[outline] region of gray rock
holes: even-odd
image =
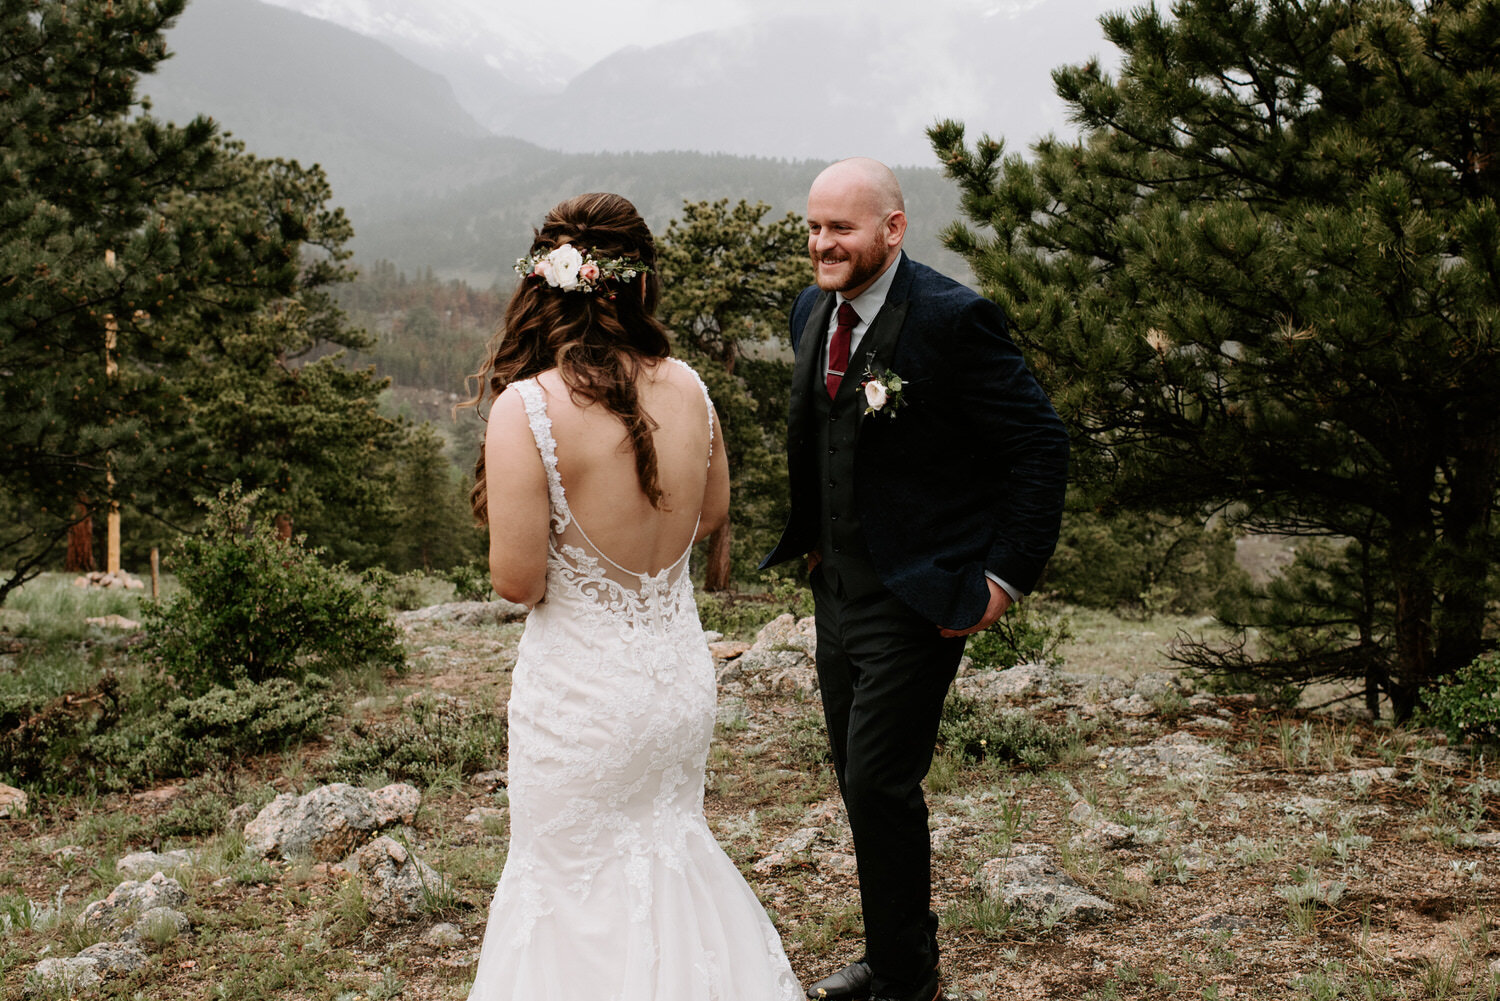
[[[334,861],[344,857],[380,826],[373,796],[368,790],[343,783],[333,783],[313,790],[300,798],[292,794],[282,794],[266,805],[246,827],[244,833],[247,851],[255,855],[291,857],[309,855],[323,861]]]
[[[1133,693],[1148,701],[1171,695],[1185,695],[1189,689],[1187,685],[1180,675],[1169,671],[1159,671],[1143,674],[1134,681]]]
[[[785,613],[760,628],[750,651],[797,650],[808,658],[814,657],[816,646],[816,635],[815,620],[811,616],[798,620],[790,613]]]
[[[1114,747],[1102,749],[1098,760],[1105,765],[1118,764],[1130,774],[1142,776],[1189,776],[1202,775],[1233,766],[1235,761],[1221,753],[1212,745],[1186,732],[1178,731],[1161,737],[1147,745],[1136,747]]]
[[[764,679],[791,670],[801,670],[810,669],[813,662],[810,656],[798,649],[753,648],[729,663],[719,672],[727,680],[743,677],[750,679]]]
[[[1116,699],[1109,703],[1110,709],[1119,715],[1134,716],[1148,715],[1155,712],[1155,706],[1146,698],[1138,694],[1133,694],[1126,698]]]
[[[447,922],[434,925],[425,932],[423,936],[424,943],[437,948],[447,948],[462,943],[463,937],[461,929],[456,925]]]
[[[1232,724],[1227,720],[1216,717],[1204,716],[1197,716],[1190,721],[1192,725],[1207,729],[1218,730],[1228,730],[1232,728]]]
[[[21,817],[28,811],[28,798],[26,793],[20,789],[0,783],[0,819]]]
[[[135,972],[144,966],[148,960],[145,952],[135,945],[125,942],[100,942],[85,948],[78,953],[79,958],[95,959],[97,972],[106,977],[124,975]]]
[[[40,961],[29,976],[23,989],[26,996],[33,996],[45,994],[71,996],[76,993],[93,989],[102,983],[102,977],[98,971],[99,961],[90,957],[75,957],[71,958],[51,958]]]
[[[150,851],[134,853],[124,856],[116,862],[117,873],[128,878],[137,879],[145,878],[156,872],[166,873],[191,866],[195,860],[195,854],[187,849],[179,849],[160,854]]]
[[[342,863],[359,878],[361,891],[370,914],[377,920],[392,923],[413,919],[425,913],[433,896],[446,891],[445,881],[436,871],[416,857],[398,842],[386,835],[368,843]]]
[[[745,699],[737,697],[721,697],[716,708],[716,722],[727,727],[735,727],[740,726],[747,722],[749,714],[749,707]]]
[[[823,838],[822,829],[809,827],[798,829],[775,845],[772,850],[788,853],[805,853]]]
[[[1028,924],[1049,925],[1060,922],[1097,920],[1114,911],[1113,905],[1087,891],[1043,855],[1022,855],[1014,857],[994,859],[984,864],[974,878],[973,889],[988,899],[1000,899],[1016,918]]]
[[[123,935],[124,940],[131,942],[154,942],[161,943],[173,940],[190,930],[191,923],[187,916],[180,911],[168,906],[157,906],[144,911]]]
[[[1042,663],[1025,663],[1000,671],[974,673],[958,680],[954,686],[956,691],[971,698],[980,698],[992,701],[1005,701],[1021,697],[1031,697],[1054,694],[1059,690],[1062,680],[1057,670],[1050,665]]]
[[[450,602],[415,610],[398,613],[395,617],[397,624],[408,629],[418,625],[435,624],[449,624],[465,626],[497,625],[524,619],[527,613],[525,606],[498,599],[489,601]]]
[[[188,900],[187,894],[177,880],[158,872],[145,881],[126,881],[121,883],[104,899],[89,904],[78,917],[80,927],[108,930],[121,927],[153,908],[181,906]]]
[[[407,783],[395,783],[376,790],[371,794],[376,818],[377,827],[384,827],[398,822],[406,824],[413,823],[422,799],[420,791]]]
[[[1112,850],[1128,847],[1135,843],[1137,832],[1135,828],[1116,823],[1102,816],[1086,802],[1080,801],[1074,805],[1069,815],[1071,820],[1084,829],[1070,840],[1069,847],[1073,850],[1090,847],[1095,847]]]
[[[501,769],[480,771],[471,777],[471,782],[486,789],[486,791],[492,791],[497,788],[504,787],[508,784],[508,775],[506,771]]]

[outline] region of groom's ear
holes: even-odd
[[[890,212],[883,221],[882,228],[886,246],[892,248],[900,247],[907,227],[907,218],[905,212],[898,209]]]

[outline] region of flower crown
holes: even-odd
[[[637,260],[626,258],[596,258],[587,249],[581,250],[568,242],[546,252],[519,258],[513,268],[523,279],[536,278],[543,280],[548,285],[566,292],[594,292],[606,280],[630,281],[651,269]]]

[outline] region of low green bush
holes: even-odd
[[[387,781],[409,781],[427,787],[495,766],[507,748],[507,730],[504,718],[493,711],[468,708],[455,700],[418,699],[410,703],[403,715],[391,721],[358,721],[339,737],[332,753],[315,767],[319,775],[325,779],[359,782],[371,775],[383,775]]]
[[[1072,638],[1071,624],[1066,616],[1050,611],[1043,596],[1033,595],[1014,605],[989,628],[970,636],[965,649],[974,667],[981,670],[1002,670],[1024,663],[1048,663],[1058,667],[1063,661],[1058,652],[1061,645]]]
[[[319,562],[319,550],[306,548],[300,538],[281,540],[269,522],[248,528],[255,494],[241,495],[235,486],[210,503],[204,531],[182,542],[175,560],[180,590],[173,600],[147,611],[145,653],[167,668],[186,692],[197,694],[244,680],[259,682],[281,677],[295,680],[312,671],[328,674],[375,665],[401,670],[405,663],[400,634],[373,588],[364,586],[341,566],[329,567]]]
[[[946,753],[976,762],[988,760],[1012,761],[1028,768],[1042,768],[1057,761],[1070,744],[1071,734],[1064,728],[1040,720],[1026,710],[1001,708],[989,702],[952,692],[945,703],[939,725],[937,744]]]
[[[260,683],[242,679],[232,688],[217,687],[198,697],[175,697],[161,711],[137,713],[92,741],[89,755],[116,784],[132,787],[165,779],[198,774],[210,768],[232,769],[249,756],[281,750],[318,735],[336,706],[327,681],[310,673],[299,683],[279,677]]]
[[[1492,652],[1480,656],[1442,682],[1427,689],[1424,694],[1424,706],[1420,718],[1424,724],[1442,729],[1454,743],[1467,740],[1486,745],[1500,745],[1500,652]]]
[[[456,601],[489,601],[494,595],[488,564],[480,562],[458,563],[442,572],[442,576],[454,585]]]
[[[138,787],[166,779],[198,774],[210,768],[233,770],[245,757],[281,749],[316,735],[335,706],[326,681],[311,674],[300,684],[281,678],[259,683],[243,680],[232,689],[215,688],[201,696],[172,698],[163,705],[158,691],[140,690],[126,695],[113,675],[106,675],[96,686],[48,701],[27,703],[9,696],[0,707],[0,778],[56,790],[119,789]]]

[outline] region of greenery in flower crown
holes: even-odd
[[[563,244],[544,253],[525,256],[518,259],[515,265],[516,272],[524,278],[538,278],[550,286],[566,292],[593,292],[608,280],[628,282],[650,269],[638,260],[627,258],[596,258],[586,249],[581,250],[572,244]]]

